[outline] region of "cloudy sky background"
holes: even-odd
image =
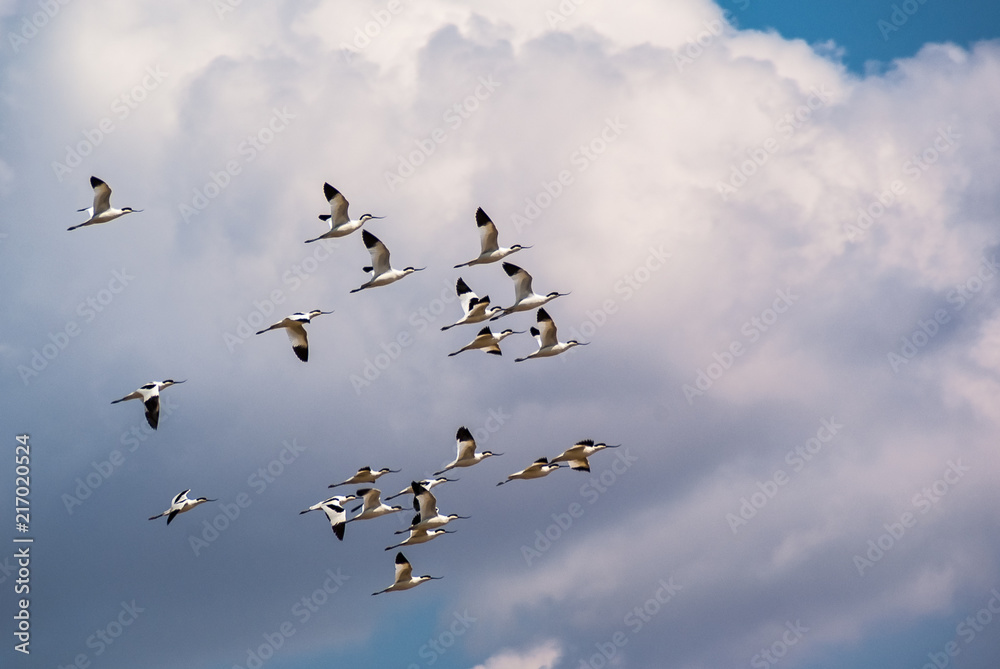
[[[919,3],[895,31],[892,4],[838,3],[792,21],[787,3],[681,1],[624,8],[600,3],[458,2],[225,4],[68,3],[31,31],[39,3],[5,2],[0,145],[3,440],[26,431],[32,444],[32,655],[16,654],[7,632],[3,666],[235,667],[264,647],[265,667],[300,669],[329,666],[539,668],[776,666],[810,668],[919,667],[952,650],[952,667],[994,667],[1000,652],[1000,455],[1000,312],[997,308],[1000,51],[997,20],[984,3]],[[319,514],[297,515],[362,465],[404,469],[379,481],[391,493],[451,460],[461,424],[503,456],[456,473],[459,482],[437,489],[441,512],[472,515],[448,536],[404,551],[417,573],[445,577],[409,592],[369,596],[392,581],[394,534],[411,514],[349,525],[341,544]],[[438,330],[460,316],[453,285],[459,276],[502,307],[513,301],[511,282],[498,265],[452,270],[479,252],[473,212],[481,205],[498,223],[501,243],[533,245],[511,259],[534,275],[536,291],[573,291],[548,306],[562,336],[592,342],[557,359],[513,363],[536,346],[526,333],[505,340],[502,359],[474,352],[445,356],[471,340],[479,326]],[[395,266],[428,266],[397,284],[352,295],[369,260],[358,233],[326,246],[301,243],[324,232],[324,180],[343,191],[353,213],[386,216],[365,226],[389,246]],[[541,480],[494,487],[505,476],[584,437],[624,445],[593,457],[591,475],[564,470]],[[310,362],[299,363],[282,333],[245,336],[291,312],[335,309],[310,325]],[[114,204],[146,210],[105,225],[67,232],[92,200],[91,174],[111,184]],[[139,403],[109,404],[146,381],[188,379],[166,393],[159,431],[147,430]],[[169,526],[147,520],[182,489],[221,500],[180,516]],[[3,512],[13,539],[13,458],[2,468]],[[0,573],[4,617],[16,609],[9,557]],[[534,314],[516,314],[493,325],[527,330]],[[88,477],[101,484],[74,503]]]

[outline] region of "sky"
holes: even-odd
[[[828,3],[805,11],[788,2],[680,0],[642,4],[494,2],[245,3],[238,1],[115,4],[0,1],[4,40],[0,86],[1,436],[10,448],[0,479],[8,545],[0,559],[4,667],[291,669],[348,666],[520,669],[780,667],[784,669],[993,669],[1000,657],[1000,453],[1000,312],[998,308],[1000,23],[986,2]],[[446,537],[402,549],[416,573],[440,577],[409,591],[370,595],[392,583],[394,551],[411,511],[350,524],[341,543],[320,513],[299,514],[362,466],[399,468],[376,483],[389,495],[451,461],[461,426],[497,454],[435,489],[440,512],[466,515]],[[457,351],[482,327],[458,325],[457,278],[501,308],[513,303],[513,284],[498,263],[454,269],[479,253],[474,213],[480,206],[496,221],[501,245],[530,245],[509,259],[532,275],[536,292],[568,292],[546,305],[561,338],[588,343],[554,358],[514,362],[537,347],[525,332],[503,340],[501,356]],[[427,267],[397,283],[355,293],[371,260],[358,233],[322,244],[325,182],[339,189],[389,249],[394,267]],[[552,457],[583,438],[620,446],[593,455],[590,473],[560,469],[543,479],[495,485],[540,457]],[[334,310],[309,324],[310,360],[300,363],[281,332],[253,333],[295,311]],[[91,175],[111,185],[113,205],[143,210],[108,223],[72,230],[92,201]],[[185,380],[163,393],[159,428],[151,431],[137,402],[112,403],[146,382]],[[184,489],[211,501],[166,522],[148,520]],[[528,330],[536,313],[506,315],[491,327]]]

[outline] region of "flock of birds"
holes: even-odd
[[[385,503],[403,495],[412,495],[415,514],[408,528],[395,532],[409,536],[384,550],[425,543],[453,531],[444,527],[454,520],[469,518],[456,514],[440,514],[432,488],[454,480],[440,475],[455,468],[472,466],[490,457],[503,455],[486,450],[477,453],[475,439],[464,425],[457,430],[457,457],[430,478],[416,481],[382,501],[380,489],[372,487],[380,477],[400,470],[362,468],[350,478],[328,486],[364,485],[353,494],[332,496],[299,512],[324,511],[337,539],[343,541],[347,523],[376,518],[403,511],[403,507]],[[478,297],[460,276],[455,284],[463,315],[455,322],[440,329],[444,331],[457,326],[493,321],[510,314],[537,309],[536,324],[529,331],[539,344],[536,351],[514,362],[553,356],[585,343],[574,340],[558,342],[556,326],[542,305],[569,293],[550,292],[541,296],[532,290],[532,277],[523,269],[505,260],[501,266],[514,283],[515,302],[509,307],[490,306],[490,296]],[[523,469],[507,476],[498,486],[514,481],[542,478],[563,467],[579,471],[590,471],[589,458],[602,449],[619,447],[589,440],[580,441],[551,459],[541,457]],[[387,285],[426,268],[407,267],[395,270],[391,265],[389,251],[383,242],[366,229],[362,231],[362,240],[371,257],[371,265],[363,268],[371,277],[351,293]],[[369,220],[382,218],[367,213],[354,220],[348,214],[349,203],[336,188],[326,183],[323,190],[332,212],[318,217],[329,222],[330,230],[306,243],[346,236],[358,230]],[[497,228],[483,209],[476,210],[476,221],[480,236],[481,252],[475,259],[453,266],[459,268],[498,262],[528,246],[500,247]],[[293,314],[256,333],[285,329],[295,354],[303,363],[309,359],[309,344],[305,326],[318,316],[334,313],[317,309]],[[127,214],[142,211],[127,207],[116,209],[110,205],[111,188],[102,180],[92,176],[93,207],[86,209],[90,218],[68,230],[109,222]],[[151,428],[157,429],[160,409],[159,395],[165,389],[185,381],[168,380],[147,383],[112,404],[140,398],[144,405],[146,419]],[[524,332],[507,329],[495,334],[487,324],[472,341],[448,356],[475,349],[502,356],[499,344],[506,337]],[[395,578],[391,586],[372,594],[406,590],[439,576],[413,576],[409,561],[399,551],[395,560]],[[176,495],[167,509],[149,520],[167,516],[167,525],[177,516],[213,499],[188,497],[190,488]],[[346,503],[358,500],[362,502],[350,510],[357,515],[349,518]]]

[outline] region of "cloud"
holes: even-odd
[[[528,649],[522,650],[504,650],[491,657],[481,664],[477,665],[473,669],[554,669],[563,655],[559,643],[554,640],[549,640]]]

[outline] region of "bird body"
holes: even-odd
[[[259,335],[274,329],[285,329],[297,357],[304,362],[308,362],[308,337],[304,326],[319,315],[332,314],[333,310],[328,312],[316,309],[307,313],[301,312],[295,313],[268,327],[255,334]]]
[[[501,341],[512,334],[520,334],[524,331],[519,332],[507,329],[495,335],[488,326],[483,328],[471,342],[458,350],[448,354],[451,357],[465,351],[479,349],[489,354],[502,355],[499,345]]]
[[[394,583],[389,587],[371,594],[372,596],[388,592],[407,590],[412,588],[428,580],[434,580],[442,578],[425,575],[414,577],[412,575],[412,567],[400,551],[395,558],[395,576]]]
[[[360,286],[350,291],[352,293],[360,291],[365,289],[387,285],[393,283],[410,274],[426,268],[407,267],[401,270],[393,269],[390,264],[390,255],[388,249],[377,237],[366,230],[361,233],[363,241],[371,256],[372,265],[364,268],[366,272],[372,272],[372,278]]]
[[[498,234],[495,225],[481,207],[476,211],[476,221],[480,236],[481,252],[479,256],[467,262],[454,266],[457,268],[495,262],[500,260],[517,251],[532,247],[516,244],[508,248],[500,247],[498,243]]]
[[[505,315],[516,312],[525,311],[540,307],[552,300],[569,293],[551,292],[545,295],[540,295],[533,292],[531,275],[521,268],[506,261],[502,266],[504,270],[514,281],[515,293],[515,301],[513,305],[504,309],[500,314],[491,318],[493,320]]]
[[[424,529],[409,529],[409,535],[406,539],[399,543],[385,548],[385,550],[389,550],[400,547],[423,543],[427,542],[445,533],[454,533],[453,531],[441,528],[428,530]]]
[[[94,193],[94,201],[91,207],[78,210],[88,212],[89,216],[88,220],[80,224],[69,227],[68,230],[73,230],[81,227],[109,222],[124,215],[143,211],[127,207],[120,209],[110,207],[111,190],[107,183],[93,175],[90,180]]]
[[[155,430],[158,426],[160,402],[159,401],[159,392],[172,385],[183,383],[186,381],[176,381],[169,379],[159,382],[151,382],[144,385],[122,398],[110,402],[113,404],[135,399],[141,399],[145,407],[145,416],[149,426]]]
[[[397,473],[401,470],[392,470],[388,468],[383,468],[374,472],[369,466],[360,467],[357,473],[344,481],[327,486],[332,488],[344,485],[367,484],[375,483],[377,479],[388,473]]]
[[[331,525],[333,531],[338,540],[343,540],[346,521],[346,512],[343,506],[345,502],[357,499],[355,495],[351,495],[343,496],[337,495],[315,504],[300,512],[300,515],[315,510],[322,510],[326,515]]]
[[[514,480],[523,479],[534,479],[543,477],[561,467],[557,462],[549,463],[546,457],[542,457],[537,460],[528,467],[518,472],[508,475],[507,479],[496,484],[499,486]]]
[[[450,479],[446,477],[439,477],[432,479],[424,479],[418,482],[427,490],[429,490],[445,482],[453,482],[457,479]],[[384,499],[387,501],[406,494],[413,494],[412,483],[399,492]]]
[[[559,354],[576,346],[587,344],[576,340],[570,340],[566,342],[559,342],[557,336],[557,329],[553,321],[544,308],[539,308],[537,315],[537,321],[538,327],[532,327],[529,332],[535,337],[539,348],[534,352],[522,358],[516,358],[514,362],[519,362],[534,358],[551,357]]]
[[[205,502],[213,502],[218,500],[201,497],[193,500],[188,498],[187,495],[191,489],[187,489],[176,495],[173,499],[169,508],[163,512],[149,518],[150,521],[166,515],[168,517],[167,524],[168,526],[177,514],[188,511]]]
[[[439,475],[455,467],[466,467],[474,465],[491,456],[499,456],[503,453],[497,453],[487,450],[480,453],[475,452],[476,445],[473,436],[469,430],[464,426],[459,428],[456,435],[457,445],[457,457],[440,471],[435,472],[435,476]]]
[[[458,325],[484,322],[503,310],[499,307],[489,308],[490,300],[489,296],[479,298],[460,277],[456,283],[456,291],[461,303],[463,314],[462,318],[452,324],[441,327],[442,332]]]
[[[571,469],[579,471],[590,471],[588,458],[595,453],[606,448],[616,448],[621,445],[609,445],[603,442],[595,444],[593,440],[588,439],[582,440],[552,459],[552,463],[567,461]]]
[[[364,488],[356,491],[357,496],[361,497],[364,501],[362,510],[360,514],[345,522],[351,522],[357,520],[365,520],[382,516],[403,510],[401,506],[390,506],[382,503],[380,499],[381,491],[375,488]]]
[[[331,208],[331,215],[319,215],[320,220],[329,221],[330,230],[317,238],[306,240],[306,244],[324,239],[344,237],[355,231],[369,220],[384,218],[365,213],[359,219],[353,220],[349,218],[348,211],[349,203],[339,191],[328,183],[324,183],[324,193]]]
[[[418,482],[413,480],[411,486],[414,497],[413,507],[418,513],[408,530],[428,530],[441,527],[456,519],[469,519],[455,514],[443,515],[439,513],[435,496]],[[396,531],[397,535],[407,530]]]

